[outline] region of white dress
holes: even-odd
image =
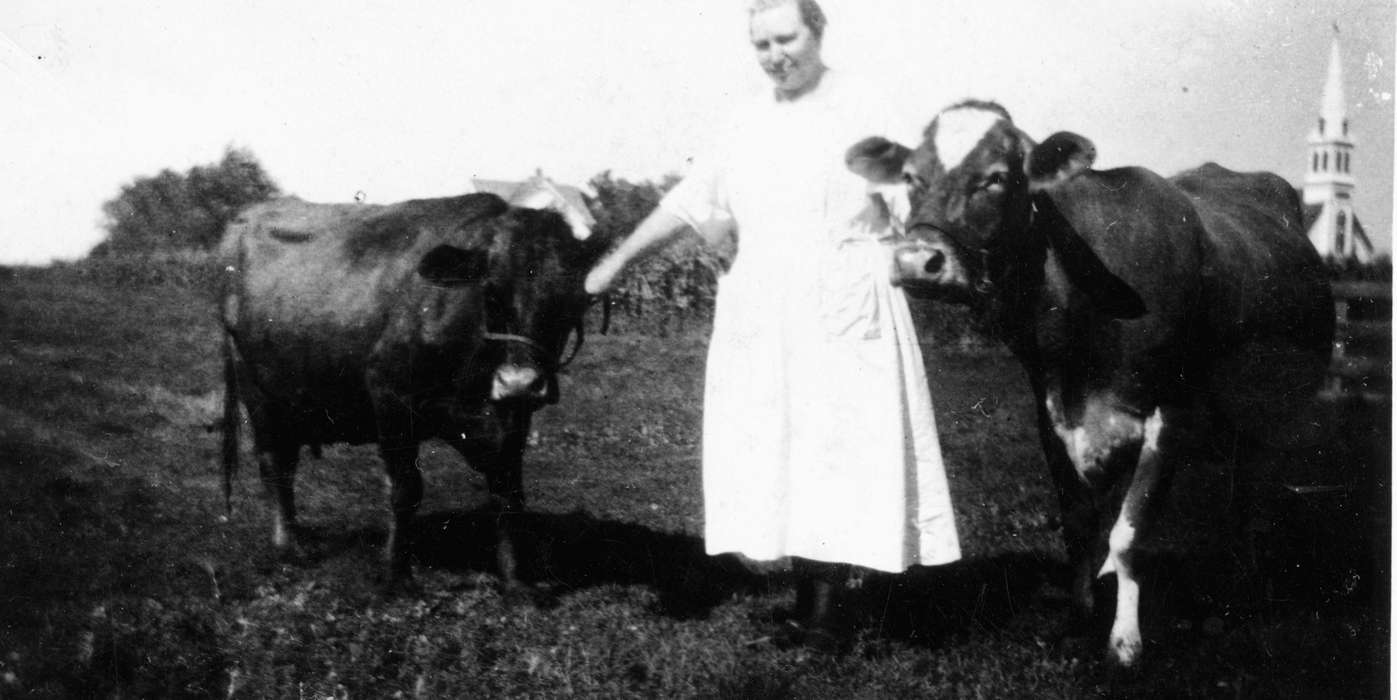
[[[739,250],[731,269],[720,281],[707,367],[703,427],[703,463],[706,547],[709,554],[736,552],[760,561],[792,556],[898,572],[912,565],[936,565],[958,560],[960,551],[925,370],[905,298],[890,285],[891,252],[877,241],[894,233],[887,208],[843,162],[844,149],[866,136],[887,134],[875,100],[831,70],[813,91],[790,103],[767,95],[738,110],[710,158],[696,162],[691,172],[660,204],[710,239],[736,228]]]

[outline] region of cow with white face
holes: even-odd
[[[970,304],[985,316],[1025,367],[1036,396],[1041,441],[1059,494],[1070,562],[1074,570],[1073,599],[1084,614],[1094,606],[1093,578],[1114,574],[1118,589],[1108,656],[1126,666],[1137,663],[1143,647],[1139,624],[1139,549],[1171,476],[1186,413],[1205,406],[1243,436],[1269,443],[1285,437],[1299,409],[1312,400],[1329,358],[1334,319],[1327,276],[1303,229],[1297,195],[1285,180],[1268,173],[1238,174],[1211,163],[1168,179],[1140,167],[1094,171],[1095,146],[1082,136],[1061,131],[1038,144],[1014,125],[1007,111],[995,103],[968,100],[943,111],[932,121],[915,151],[876,136],[854,145],[846,155],[850,169],[881,185],[904,182],[910,202],[905,241],[896,248],[894,277],[911,294]],[[1108,537],[1099,529],[1103,513],[1113,517]],[[1113,486],[1124,483],[1122,499],[1112,501]]]

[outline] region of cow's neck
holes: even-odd
[[[988,251],[984,262],[989,285],[983,294],[977,295],[977,309],[989,327],[1017,353],[1029,350],[1034,344],[1034,317],[1047,279],[1046,266],[1052,264],[1045,238],[1035,227],[1032,213],[1026,208],[1021,215],[1014,218],[996,240],[1007,242]]]

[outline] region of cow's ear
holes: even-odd
[[[417,268],[418,274],[433,284],[441,286],[456,286],[476,284],[481,282],[488,276],[489,264],[488,252],[484,250],[466,249],[448,245],[439,245],[428,252],[419,263]]]
[[[1031,149],[1025,165],[1031,189],[1037,191],[1069,179],[1090,168],[1094,162],[1096,155],[1095,145],[1088,139],[1070,132],[1057,132]]]
[[[1147,313],[1148,309],[1139,294],[1126,282],[1112,272],[1075,229],[1071,222],[1065,217],[1047,192],[1033,194],[1034,221],[1033,226],[1055,252],[1058,260],[1072,285],[1084,293],[1099,312],[1109,317],[1129,320],[1139,318]]]
[[[887,184],[901,182],[902,169],[911,152],[907,147],[882,137],[875,136],[866,138],[856,143],[847,150],[845,157],[847,167],[855,173],[874,183]]]

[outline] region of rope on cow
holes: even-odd
[[[547,349],[543,345],[532,339],[521,335],[486,331],[482,335],[485,339],[502,342],[513,342],[522,344],[534,351],[545,364],[548,371],[553,372],[560,370],[570,364],[580,350],[583,340],[584,339],[580,322],[575,331],[573,345],[568,355],[560,362],[554,362]]]

